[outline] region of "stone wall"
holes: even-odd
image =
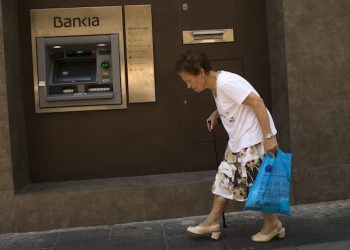
[[[12,166],[14,174],[14,186],[16,192],[28,184],[29,174],[27,163],[26,123],[26,118],[24,113],[23,88],[22,84],[31,83],[31,80],[23,82],[21,71],[21,56],[20,41],[18,17],[18,10],[17,1],[9,0],[2,0],[3,11],[3,25],[4,43],[5,51],[4,55],[5,59],[7,93],[9,116],[12,159]]]
[[[350,149],[348,145],[350,141],[349,131],[350,127],[350,42],[350,18],[349,14],[350,4],[349,0],[284,0],[284,14],[289,101],[291,146],[295,156],[294,182],[295,198],[296,203],[305,203],[350,198]]]
[[[270,69],[271,81],[272,111],[275,123],[278,130],[278,141],[282,149],[286,151],[290,151],[290,136],[289,113],[289,99],[288,92],[286,60],[285,45],[284,19],[283,4],[283,0],[267,0],[267,19],[269,46]]]
[[[274,92],[273,110],[279,125],[289,127],[289,131],[283,130],[282,136],[290,137],[290,148],[294,154],[293,169],[293,197],[297,204],[350,198],[350,185],[348,181],[350,177],[350,150],[347,144],[350,142],[350,136],[348,132],[350,128],[350,71],[350,18],[348,14],[350,7],[350,2],[346,0],[268,0],[271,66],[272,80]]]
[[[0,1],[0,72],[0,226],[0,233],[6,232],[10,232],[12,229],[12,224],[14,217],[14,191],[13,178],[12,165],[11,154],[10,131],[9,125],[8,102],[7,96],[6,75],[5,58],[3,26],[2,7],[2,1]]]

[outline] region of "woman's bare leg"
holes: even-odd
[[[267,234],[271,232],[271,231],[277,227],[280,221],[277,216],[276,214],[267,213],[263,213],[264,223],[264,224],[260,232],[263,234]]]
[[[199,225],[202,226],[209,226],[217,224],[219,224],[220,217],[221,217],[227,203],[227,199],[223,197],[216,195],[215,195],[212,209],[208,216],[204,222]]]

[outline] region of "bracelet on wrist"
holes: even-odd
[[[274,138],[274,135],[270,133],[264,135],[264,139],[269,139]]]

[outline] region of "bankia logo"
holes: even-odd
[[[100,26],[100,19],[97,17],[66,17],[54,16],[53,19],[54,28],[63,28],[82,27],[93,27]]]

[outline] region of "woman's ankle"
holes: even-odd
[[[200,226],[213,226],[219,224],[219,221],[216,221],[206,220],[199,225]]]
[[[279,229],[278,228],[281,222],[278,219],[274,221],[264,221],[263,227],[262,227],[261,231],[267,233],[275,229]]]

